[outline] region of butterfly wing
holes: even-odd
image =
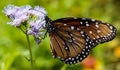
[[[104,23],[100,21],[92,19],[80,18],[64,18],[56,20],[51,23],[55,29],[50,32],[49,32],[51,43],[51,49],[54,56],[54,57],[58,57],[59,58],[63,61],[64,61],[68,64],[74,64],[81,61],[86,57],[88,56],[90,50],[94,47],[100,43],[106,42],[111,40],[115,37],[116,31],[115,27],[112,26],[112,25]]]

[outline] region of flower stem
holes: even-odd
[[[31,47],[30,42],[29,36],[26,32],[26,36],[28,44],[28,48],[30,56],[31,68],[31,70],[32,70],[33,66],[33,60]]]
[[[26,35],[27,43],[28,43],[28,47],[27,47],[29,51],[30,58],[28,59],[27,57],[28,61],[30,61],[31,65],[31,70],[33,69],[33,62],[32,49],[31,48],[29,35],[27,34],[28,30],[27,29],[28,27],[25,22],[25,25],[23,24],[24,27],[20,26],[22,27],[19,27],[22,32]]]

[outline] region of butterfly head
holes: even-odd
[[[52,33],[55,29],[55,28],[51,19],[47,16],[45,16],[46,23],[45,27],[46,27],[47,32]]]

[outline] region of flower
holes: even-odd
[[[20,26],[21,23],[27,21],[29,18],[30,17],[27,12],[31,9],[31,6],[28,5],[20,7],[12,5],[8,5],[7,8],[6,6],[3,12],[13,21],[9,23],[8,21],[8,24],[10,24],[16,27]]]
[[[4,8],[3,12],[8,16],[10,15],[14,15],[17,11],[19,8],[19,7],[12,5],[8,5],[8,6]]]
[[[96,59],[94,56],[90,55],[89,54],[88,58],[85,59],[82,63],[82,64],[84,68],[83,70],[102,70],[103,69],[102,62],[101,61]]]
[[[46,22],[45,18],[47,15],[47,13],[44,8],[37,6],[36,6],[33,8],[29,5],[18,7],[19,6],[9,5],[8,6],[4,8],[3,12],[11,19],[11,20],[12,21],[7,23],[16,27],[21,27],[22,28],[21,24],[22,25],[24,25],[26,27],[25,25],[27,25],[27,30],[23,30],[28,32],[27,33],[27,34],[32,35],[34,36],[37,43],[39,44],[41,42],[42,38],[43,35],[44,37],[45,33],[45,31],[44,33],[45,29]]]
[[[38,11],[44,14],[48,14],[47,13],[44,8],[37,6],[35,6],[34,10]]]

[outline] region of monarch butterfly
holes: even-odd
[[[108,24],[98,20],[86,18],[74,18],[70,17],[58,19],[53,21],[51,20],[46,16],[46,27],[48,34],[49,32],[50,40],[51,50],[54,58],[58,57],[61,61],[63,61],[67,64],[75,64],[81,61],[87,57],[88,56],[91,49],[99,44],[110,41],[111,40],[115,38],[116,34],[116,28],[110,24]]]

